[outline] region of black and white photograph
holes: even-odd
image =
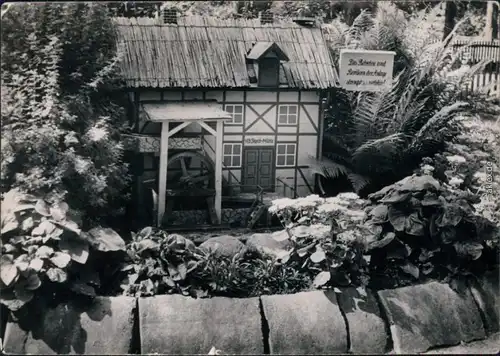
[[[268,355],[500,354],[500,1],[347,0],[221,1],[6,1],[1,5],[0,248],[0,353],[8,355]]]

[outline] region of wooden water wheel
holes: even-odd
[[[177,153],[170,157],[167,163],[167,167],[168,177],[166,187],[166,202],[165,217],[167,220],[172,210],[189,210],[208,209],[210,219],[214,225],[219,223],[216,215],[214,206],[215,186],[215,171],[213,163],[206,157],[198,152],[186,151]],[[153,198],[153,216],[157,208],[157,198],[158,176],[150,188],[156,198]],[[193,160],[198,160],[199,164],[196,168],[192,167]],[[143,181],[147,184],[152,184],[152,181]]]
[[[167,181],[167,196],[211,196],[215,194],[214,183],[214,168],[212,162],[203,155],[197,152],[186,151],[174,155],[168,160],[167,167],[167,171],[178,170],[177,163],[180,163],[180,172],[175,174],[169,174]],[[201,167],[193,168],[191,167],[193,159],[199,160]]]

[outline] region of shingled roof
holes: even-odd
[[[160,24],[157,20],[149,18],[118,18],[114,19],[117,26],[118,40],[124,44],[124,57],[121,64],[122,72],[128,86],[132,88],[146,87],[163,88],[237,88],[252,87],[246,63],[246,55],[257,42],[275,42],[288,57],[290,61],[282,63],[281,87],[308,89],[324,89],[335,87],[338,78],[320,28],[307,28],[291,22],[281,22],[262,25],[258,19],[245,19],[225,20],[196,16],[186,16],[178,19],[178,24]]]

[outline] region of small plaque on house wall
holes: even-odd
[[[272,136],[246,136],[244,140],[244,145],[247,146],[270,146],[274,145],[276,139]]]
[[[393,76],[393,69],[395,52],[389,51],[353,50],[344,49],[340,51],[339,72],[339,76],[341,87],[347,90],[356,91],[366,91],[373,92],[386,90],[391,87]]]

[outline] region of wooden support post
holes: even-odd
[[[215,210],[219,223],[221,223],[222,213],[221,215],[222,195],[222,170],[223,148],[223,121],[219,120],[218,119],[216,129],[216,147],[215,154],[216,158],[215,163]]]
[[[163,216],[165,212],[166,196],[167,175],[168,153],[169,129],[169,120],[162,122],[161,138],[160,155],[159,179],[158,196],[158,209],[157,226],[160,227],[163,220]]]

